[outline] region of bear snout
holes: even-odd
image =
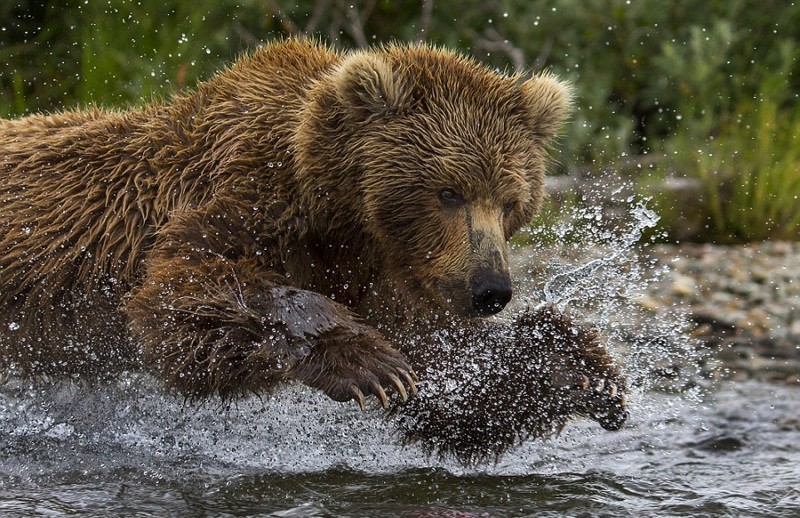
[[[503,310],[512,297],[512,287],[509,274],[506,272],[498,272],[486,271],[480,271],[473,277],[473,281],[471,287],[471,294],[472,308],[478,315],[483,316],[493,315]]]

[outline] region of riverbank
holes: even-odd
[[[596,230],[590,229],[585,236],[562,244],[525,247],[512,254],[512,269],[517,272],[518,288],[523,295],[515,303],[518,307],[544,301],[547,281],[565,275],[577,277],[566,283],[560,281],[554,292],[574,290],[566,306],[585,321],[597,324],[603,334],[615,342],[635,378],[664,380],[667,386],[682,389],[705,380],[759,381],[800,386],[800,243],[772,242],[733,246],[703,244],[657,245],[620,244],[619,239],[598,243]]]
[[[695,327],[690,333],[719,360],[714,375],[720,378],[740,381],[752,379],[763,381],[800,385],[800,243],[766,242],[739,246],[722,246],[703,244],[657,245],[648,250],[648,255],[669,266],[669,271],[658,281],[649,286],[644,297],[638,303],[654,313],[675,305],[684,307]]]

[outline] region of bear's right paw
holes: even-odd
[[[293,377],[310,386],[321,390],[332,399],[340,402],[355,400],[363,411],[366,407],[366,396],[372,395],[376,397],[384,409],[389,409],[389,398],[386,393],[396,392],[403,402],[417,393],[416,382],[418,378],[402,353],[380,342],[364,343],[360,340],[356,341],[349,340],[344,343],[337,341],[322,341],[313,348],[311,353],[294,368],[292,373]]]
[[[596,379],[591,379],[585,375],[573,372],[566,375],[556,376],[554,382],[557,387],[567,393],[576,411],[595,420],[605,429],[611,431],[619,430],[627,420],[628,414],[625,392],[626,388],[624,381],[600,378]]]

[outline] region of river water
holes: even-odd
[[[272,395],[245,399],[226,409],[214,400],[198,407],[168,393],[150,376],[136,373],[90,387],[70,382],[39,383],[11,378],[0,385],[0,516],[372,516],[446,517],[501,516],[800,516],[800,388],[756,383],[713,382],[713,359],[691,340],[682,308],[644,309],[635,301],[669,267],[652,263],[639,252],[641,236],[658,218],[642,204],[633,203],[618,221],[610,221],[594,209],[576,209],[571,218],[531,240],[550,243],[538,250],[528,246],[514,255],[517,303],[504,314],[543,300],[580,314],[601,332],[632,384],[629,422],[618,432],[605,432],[595,423],[574,421],[555,439],[526,443],[494,463],[465,468],[454,462],[427,457],[419,447],[398,445],[392,426],[375,407],[361,413],[355,404],[338,404],[302,386],[290,386]]]
[[[3,388],[0,400],[0,516],[445,516],[797,516],[800,511],[800,389],[756,383],[723,383],[698,400],[654,392],[640,395],[624,430],[609,433],[589,422],[574,422],[556,439],[523,445],[496,464],[468,468],[426,457],[418,448],[399,446],[378,410],[358,411],[354,405],[338,405],[302,387],[292,387],[267,399],[252,398],[226,410],[212,405],[196,408],[162,392],[155,380],[136,375],[92,389],[64,383],[42,387],[12,381]]]

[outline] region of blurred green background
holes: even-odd
[[[800,3],[786,0],[528,0],[424,0],[420,1],[268,0],[157,0],[4,0],[0,6],[0,116],[9,117],[90,105],[125,107],[164,97],[210,76],[245,50],[288,34],[314,34],[336,47],[349,48],[394,40],[424,41],[456,48],[502,70],[550,70],[576,84],[577,110],[559,146],[558,184],[565,186],[551,200],[548,217],[557,216],[565,204],[588,203],[586,193],[601,188],[645,192],[662,216],[664,239],[727,242],[800,238],[800,46]]]

